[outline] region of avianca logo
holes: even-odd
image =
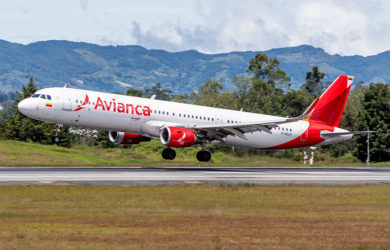
[[[85,108],[84,106],[89,102],[89,98],[87,94],[84,101],[81,105],[77,105],[77,108],[73,111],[78,111]]]
[[[182,137],[183,138],[178,139],[177,141],[180,145],[184,145],[184,140],[186,136],[186,133],[184,133]]]
[[[142,115],[145,116],[150,116],[150,107],[146,106],[129,104],[128,103],[116,102],[114,98],[110,101],[103,100],[99,97],[97,97],[96,103],[94,107],[95,110],[101,109],[103,111],[109,111],[121,113]],[[84,107],[84,106],[89,103],[89,99],[88,95],[86,95],[85,100],[82,104],[77,106],[77,108],[73,111],[78,111],[86,107]]]

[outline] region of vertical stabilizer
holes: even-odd
[[[353,76],[340,75],[328,88],[320,97],[315,100],[309,108],[304,112],[311,113],[308,119],[310,121],[326,124],[334,127],[338,127],[340,122],[343,111],[346,103],[353,80]]]

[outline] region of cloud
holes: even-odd
[[[185,24],[182,19],[175,22],[167,21],[152,25],[143,30],[138,22],[133,22],[132,33],[137,43],[148,48],[157,48],[172,51],[195,49],[208,53],[222,52],[238,50],[264,50],[279,47],[307,44],[323,48],[329,53],[347,55],[359,54],[364,55],[375,54],[382,51],[390,49],[390,31],[386,21],[374,17],[383,11],[381,1],[344,0],[340,1],[333,0],[315,1],[288,1],[284,0],[266,1],[249,0],[244,2],[235,0],[225,1],[220,0],[208,2],[197,0],[194,5],[194,14],[200,20],[195,24]]]
[[[83,11],[87,11],[87,10],[89,6],[89,4],[88,0],[80,0],[79,3],[80,7]]]

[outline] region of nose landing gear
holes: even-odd
[[[63,126],[63,124],[56,124],[56,134],[54,139],[55,143],[59,143],[60,141],[59,136],[58,136],[61,131],[61,130]]]
[[[175,150],[172,149],[168,147],[169,148],[164,149],[162,152],[162,157],[167,160],[172,160],[176,157],[176,153]]]

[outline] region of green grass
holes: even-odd
[[[293,159],[272,157],[261,155],[248,155],[240,157],[233,154],[229,151],[219,151],[213,152],[211,162],[207,163],[199,163],[196,159],[196,153],[200,150],[200,146],[176,149],[177,155],[175,161],[166,161],[161,158],[161,151],[166,147],[157,140],[154,140],[127,148],[109,148],[105,149],[97,147],[77,146],[70,148],[65,148],[54,145],[43,145],[36,143],[5,140],[0,140],[0,166],[102,166],[177,166],[184,167],[213,166],[238,167],[243,166],[247,167],[262,166],[270,167],[275,166],[303,166],[302,162],[298,162]],[[362,163],[353,161],[352,156],[347,156],[342,159],[337,160],[326,158],[324,161],[316,162],[316,166],[326,166],[330,167],[334,166],[355,167],[365,166]],[[383,167],[390,166],[390,162],[373,165]]]
[[[293,248],[297,249],[368,248],[388,248],[390,244],[390,185],[372,186],[236,186],[180,185],[178,186],[143,187],[54,186],[0,186],[0,249],[31,248],[47,249],[62,248],[86,248],[205,249],[222,249],[229,248],[256,249],[260,248],[267,249]]]

